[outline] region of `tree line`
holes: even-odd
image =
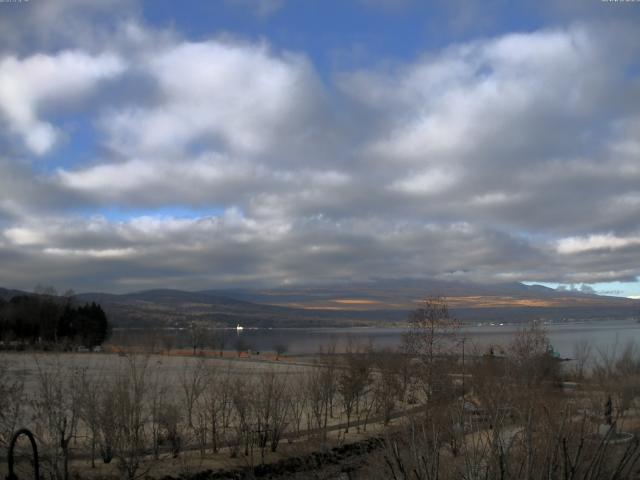
[[[0,298],[0,339],[6,345],[27,345],[82,346],[90,348],[100,345],[107,339],[110,333],[110,325],[107,316],[101,306],[93,302],[82,305],[76,305],[72,296],[68,295],[61,297],[49,294],[25,294],[13,296],[9,301]]]

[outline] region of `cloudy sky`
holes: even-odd
[[[122,292],[154,287],[196,289],[414,277],[591,285],[599,291],[640,296],[640,2],[607,2],[599,0],[532,1],[312,0],[127,1],[119,0],[16,0],[0,3],[0,286],[31,289],[38,283],[66,289]]]

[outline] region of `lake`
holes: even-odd
[[[289,354],[310,354],[317,353],[319,349],[334,343],[338,352],[343,351],[350,343],[354,345],[372,345],[377,348],[385,348],[394,349],[401,345],[403,335],[408,330],[404,328],[353,327],[336,328],[246,328],[239,332],[235,328],[211,330],[212,335],[224,339],[224,349],[233,350],[240,344],[255,351],[273,351],[277,345],[284,345]],[[575,344],[585,341],[592,345],[595,354],[598,350],[612,352],[616,347],[619,352],[628,342],[640,343],[640,323],[630,321],[610,321],[563,323],[545,325],[549,337],[554,350],[564,357],[573,357]],[[465,350],[470,353],[474,352],[483,353],[491,346],[506,346],[521,327],[517,325],[484,325],[480,326],[464,326],[458,334],[465,339]],[[175,347],[189,345],[189,330],[167,330],[161,334],[175,336]],[[127,339],[134,343],[136,335],[130,330],[115,330],[112,342],[119,343]]]

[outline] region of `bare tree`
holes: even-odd
[[[235,457],[239,452],[240,447],[243,447],[245,456],[249,456],[249,449],[253,447],[252,440],[251,431],[253,420],[252,402],[251,397],[253,393],[250,386],[246,380],[242,378],[235,378],[231,386],[231,399],[233,407],[234,416],[235,436],[231,451],[231,456]]]
[[[608,396],[612,397],[618,414],[622,414],[633,405],[634,401],[640,394],[640,351],[635,343],[629,342],[619,351],[618,341],[610,348],[598,349],[598,355],[594,361],[592,376],[596,383],[600,387],[602,395],[598,398],[594,396],[595,403],[594,407],[596,411],[600,409],[603,399]]]
[[[96,467],[95,463],[97,448],[100,441],[100,419],[101,421],[100,409],[102,397],[102,390],[101,390],[103,378],[101,376],[92,378],[86,370],[82,370],[80,375],[79,408],[79,415],[84,425],[89,430],[89,436],[91,460],[92,469]]]
[[[148,357],[128,355],[124,366],[117,371],[109,392],[113,399],[114,409],[112,413],[116,425],[115,446],[115,453],[118,460],[118,466],[122,477],[133,480],[141,475],[140,470],[142,466],[146,443],[145,426],[148,420],[148,382],[147,378],[148,370]]]
[[[194,365],[189,362],[185,361],[183,365],[183,371],[181,377],[181,385],[183,401],[182,402],[188,429],[195,430],[194,424],[195,408],[197,401],[202,394],[205,388],[205,377],[206,371],[203,361],[199,361]]]
[[[161,445],[169,434],[166,430],[169,423],[165,414],[168,404],[167,400],[169,389],[167,382],[162,379],[160,369],[156,368],[148,372],[147,379],[148,402],[149,416],[148,428],[151,439],[151,443],[154,459],[159,459],[160,449]]]
[[[256,394],[253,398],[255,417],[255,430],[258,446],[260,450],[261,462],[264,463],[265,448],[270,447],[271,451],[275,452],[286,426],[287,415],[289,406],[289,403],[286,386],[281,378],[280,380],[274,370],[261,374],[255,386]]]
[[[64,369],[58,357],[54,359],[53,365],[43,365],[35,356],[38,373],[36,390],[31,402],[38,424],[41,428],[41,435],[49,451],[48,460],[51,466],[51,473],[54,478],[63,478],[67,480],[69,476],[70,444],[76,433],[78,424],[80,409],[80,398],[79,394],[82,374],[80,370],[75,368]]]
[[[445,297],[428,297],[422,301],[420,308],[411,313],[409,317],[409,330],[403,338],[404,350],[407,354],[417,359],[419,364],[417,379],[420,385],[425,402],[428,403],[446,387],[449,380],[446,374],[445,365],[448,359],[446,357],[451,354],[455,346],[459,327],[458,321],[451,316]]]
[[[288,426],[289,410],[291,403],[290,399],[291,394],[285,379],[287,374],[278,378],[274,371],[270,378],[264,378],[263,390],[273,391],[273,404],[271,416],[271,429],[270,448],[272,452],[276,452],[280,441]]]
[[[214,335],[212,342],[214,349],[218,350],[219,356],[219,357],[223,357],[224,351],[227,341],[226,337],[224,332],[219,332]]]
[[[387,351],[375,353],[373,360],[378,373],[374,378],[373,392],[375,400],[375,406],[377,411],[382,413],[384,425],[388,425],[390,421],[398,400],[402,400],[404,396],[402,389],[402,377],[398,359],[401,355]]]
[[[309,409],[309,395],[307,385],[303,377],[291,382],[287,388],[291,388],[291,394],[289,398],[290,406],[289,410],[292,422],[295,427],[295,431],[296,435],[300,435],[303,416]]]
[[[189,329],[190,339],[191,345],[193,349],[193,355],[195,356],[199,350],[200,350],[204,347],[206,340],[206,326],[200,323],[192,322]]]
[[[237,354],[237,356],[240,357],[242,353],[248,351],[250,347],[248,343],[241,337],[236,338],[235,347]]]
[[[18,375],[11,375],[6,364],[6,359],[3,355],[2,360],[2,366],[0,369],[0,399],[2,397],[3,407],[0,411],[0,445],[6,448],[15,430],[23,420],[24,404],[24,373],[18,373]]]
[[[191,434],[191,438],[195,437],[200,445],[201,454],[204,455],[204,449],[206,442],[206,422],[204,393],[206,389],[207,375],[206,367],[204,362],[201,360],[194,365],[192,363],[185,361],[181,377],[182,397],[182,405],[185,416],[186,429]]]
[[[286,353],[288,349],[286,344],[282,343],[277,343],[274,348],[276,355],[276,360],[279,360],[281,356],[285,354]]]
[[[555,381],[559,380],[560,369],[559,362],[551,353],[551,348],[547,333],[544,327],[538,323],[533,322],[517,331],[507,350],[509,363],[512,369],[512,381],[528,387],[539,385],[542,381]]]
[[[371,381],[371,366],[367,354],[348,344],[345,356],[345,363],[338,375],[338,392],[342,400],[345,414],[347,418],[345,433],[348,433],[352,416],[354,412],[358,415],[362,399]]]
[[[208,373],[204,398],[206,409],[206,418],[210,434],[213,453],[217,453],[220,445],[226,438],[230,425],[232,410],[232,401],[231,392],[232,382],[230,369],[226,368],[224,373],[220,373],[215,367],[210,367]]]
[[[581,339],[574,345],[572,373],[577,380],[580,380],[584,378],[592,355],[592,345],[587,340]]]
[[[175,336],[173,332],[164,332],[161,338],[161,343],[163,348],[167,355],[168,354],[169,354],[174,347],[175,345]]]
[[[173,458],[178,458],[182,444],[182,437],[180,433],[180,425],[181,419],[180,408],[176,403],[165,402],[162,407],[159,413],[158,423],[162,431],[162,441],[167,441]]]
[[[334,393],[335,395],[337,380],[337,369],[335,363],[332,361],[324,365],[316,365],[307,373],[306,382],[308,394],[309,411],[315,427],[320,433],[323,448],[326,443],[328,422],[331,415]]]
[[[117,399],[113,396],[114,386],[112,382],[105,382],[100,390],[98,409],[99,440],[100,454],[104,463],[108,464],[113,460],[118,442],[119,429],[117,424],[118,420],[114,415],[117,407]]]

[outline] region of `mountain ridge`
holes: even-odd
[[[636,317],[640,311],[640,300],[574,291],[560,291],[539,285],[527,285],[518,283],[484,284],[423,279],[401,279],[318,286],[292,286],[267,289],[213,289],[194,291],[174,289],[151,289],[119,294],[96,292],[79,293],[74,298],[82,303],[95,301],[103,306],[114,323],[119,326],[163,327],[183,327],[194,322],[201,322],[213,326],[234,326],[238,323],[248,326],[286,327],[327,326],[384,325],[404,323],[409,312],[418,307],[421,298],[438,295],[445,296],[453,315],[465,322],[503,321],[516,322],[537,319],[556,321],[579,319],[615,319]],[[16,294],[28,294],[22,291],[0,288],[0,297],[6,298]]]

